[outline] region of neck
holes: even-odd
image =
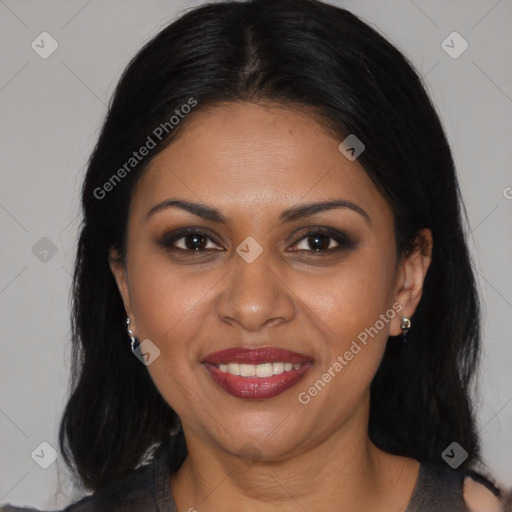
[[[333,510],[333,502],[337,510],[363,510],[367,512],[391,510],[395,512],[405,510],[410,499],[419,471],[419,465],[415,460],[390,455],[376,447],[367,435],[367,414],[352,419],[339,429],[313,446],[292,456],[283,457],[278,460],[267,460],[263,457],[244,460],[203,440],[184,430],[187,440],[188,456],[177,473],[171,475],[171,490],[179,510],[191,511],[205,509],[211,512],[246,510],[252,512],[267,512],[271,502],[273,511],[279,512],[296,509],[311,510]]]

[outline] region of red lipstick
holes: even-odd
[[[239,348],[232,348],[213,353],[206,357],[203,363],[214,383],[233,396],[246,399],[262,399],[274,397],[289,389],[300,381],[312,365],[312,358],[296,352],[272,347],[262,347],[257,349]],[[218,365],[226,365],[230,363],[253,365],[262,365],[266,363],[288,363],[287,367],[300,364],[300,367],[283,371],[282,365],[278,365],[280,373],[262,377],[254,376],[245,376],[235,375],[219,369]]]
[[[203,362],[217,365],[221,363],[228,363],[233,362],[249,364],[260,364],[268,362],[289,362],[293,364],[298,363],[304,363],[312,360],[312,358],[299,353],[274,347],[261,347],[256,349],[240,348],[232,348],[212,353],[205,358]]]

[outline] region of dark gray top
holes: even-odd
[[[150,463],[139,467],[124,477],[108,484],[92,495],[88,496],[58,512],[178,512],[169,486],[170,471],[168,457],[164,450],[159,449]],[[474,477],[474,473],[468,470],[456,470],[440,465],[429,463],[421,463],[418,479],[406,512],[468,512],[462,496],[464,477],[469,476]],[[3,505],[0,512],[33,512],[39,509]],[[489,488],[496,496],[500,491],[491,484],[476,478]]]

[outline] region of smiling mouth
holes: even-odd
[[[296,363],[297,368],[285,369],[280,373],[267,376],[243,376],[236,374],[232,374],[227,371],[223,371],[217,366],[206,362],[202,364],[207,370],[214,383],[229,394],[235,397],[245,399],[267,399],[281,394],[297,384],[304,376],[314,363],[306,362],[302,364]],[[270,364],[264,364],[260,365],[238,365],[247,368],[247,367],[256,368],[261,365],[267,367],[264,371],[268,372]],[[278,363],[278,365],[287,363]]]
[[[255,365],[256,364],[248,364],[233,362],[227,364],[221,363],[216,365],[221,372],[228,373],[231,375],[246,377],[251,377],[255,376],[261,378],[269,377],[273,375],[279,375],[285,372],[289,372],[293,369],[299,369],[302,365],[301,363],[281,362],[268,362]]]
[[[249,399],[262,399],[269,398],[279,395],[292,387],[301,380],[313,364],[312,358],[303,354],[275,347],[261,347],[256,349],[240,348],[228,349],[210,354],[202,363],[214,383],[229,394],[238,398]]]

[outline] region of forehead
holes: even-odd
[[[231,213],[251,215],[262,212],[278,215],[282,210],[299,202],[310,202],[333,199],[346,199],[359,205],[371,215],[390,214],[389,206],[358,162],[348,160],[338,149],[341,139],[328,129],[311,113],[280,107],[243,103],[230,103],[194,112],[178,138],[153,159],[139,182],[131,209],[141,214],[149,211],[154,205],[171,197],[214,205],[229,217]]]

